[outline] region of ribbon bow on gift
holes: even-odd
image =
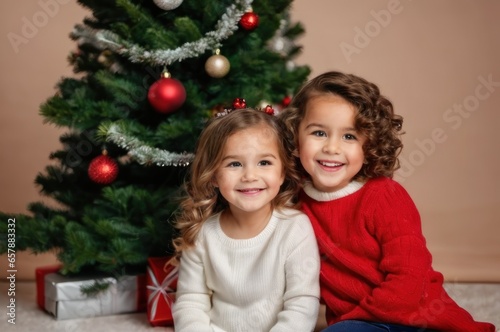
[[[175,266],[162,281],[161,286],[159,283],[151,269],[148,266],[148,273],[153,285],[147,285],[147,289],[152,291],[148,298],[148,306],[152,300],[153,302],[151,308],[151,318],[155,318],[158,302],[160,298],[160,294],[164,298],[165,302],[171,307],[173,300],[168,296],[167,292],[172,292],[174,291],[170,286],[173,281],[177,278],[178,266]]]

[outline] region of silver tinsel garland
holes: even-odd
[[[101,49],[108,49],[114,52],[128,57],[131,62],[142,63],[146,63],[156,66],[166,66],[175,62],[179,62],[185,59],[199,56],[209,50],[214,50],[222,46],[221,42],[231,36],[237,28],[240,19],[247,9],[251,7],[253,0],[235,0],[235,3],[228,7],[216,25],[215,30],[206,33],[204,37],[195,42],[189,42],[175,49],[157,50],[148,50],[136,44],[131,44],[124,41],[116,34],[107,30],[94,30],[86,26],[80,25],[76,25],[71,35],[75,39],[79,39],[89,43]]]
[[[141,164],[154,164],[158,166],[188,166],[194,157],[194,154],[190,153],[174,153],[164,150],[148,146],[136,138],[127,136],[118,125],[113,124],[107,129],[106,136],[106,140],[114,143],[120,147],[125,149],[128,151],[128,155]]]
[[[156,66],[166,66],[185,59],[199,56],[209,50],[215,50],[222,46],[221,42],[233,34],[237,29],[240,18],[251,5],[254,0],[235,0],[234,4],[230,5],[217,23],[214,30],[206,33],[204,37],[195,42],[190,42],[174,49],[156,50],[148,50],[136,44],[132,44],[121,39],[117,34],[105,29],[96,30],[84,25],[76,25],[70,36],[80,43],[88,43],[101,50],[108,50],[126,56],[131,62],[148,64]],[[193,153],[174,153],[164,150],[148,146],[139,140],[124,133],[119,125],[113,124],[108,129],[105,135],[107,141],[112,142],[128,151],[128,155],[141,164],[154,164],[158,166],[188,166],[194,157]]]

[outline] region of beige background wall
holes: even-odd
[[[301,21],[306,29],[306,35],[298,41],[305,49],[296,62],[311,65],[313,76],[332,69],[358,74],[378,84],[383,92],[393,101],[397,112],[404,116],[405,146],[402,158],[402,167],[397,177],[412,195],[422,215],[423,230],[434,258],[434,267],[443,272],[448,280],[471,281],[500,281],[500,182],[497,175],[500,168],[500,139],[498,134],[500,97],[500,2],[493,0],[468,1],[464,0],[417,1],[403,0],[352,1],[344,0],[295,0],[291,18]],[[44,124],[38,114],[38,106],[55,92],[54,86],[61,76],[72,74],[65,57],[77,47],[68,37],[69,32],[87,13],[73,1],[63,0],[0,2],[0,73],[0,150],[2,155],[0,178],[0,210],[6,212],[25,212],[27,203],[41,199],[33,183],[35,176],[49,163],[48,154],[59,147],[58,137],[64,131]],[[19,277],[33,277],[33,268],[54,261],[51,255],[35,256],[24,252],[18,255]],[[43,7],[42,3],[52,3],[51,7]],[[6,257],[0,257],[2,268]]]

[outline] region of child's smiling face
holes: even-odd
[[[228,138],[223,150],[223,158],[215,174],[214,183],[219,189],[221,194],[227,201],[232,212],[245,213],[249,215],[264,212],[270,211],[272,202],[278,193],[285,178],[282,161],[280,157],[278,138],[266,125],[259,125],[236,132]]]
[[[357,111],[355,107],[339,96],[328,94],[315,96],[307,102],[305,115],[299,126],[298,135],[298,144],[300,160],[306,172],[310,175],[315,188],[324,192],[333,192],[345,187],[360,170],[363,165],[364,159],[363,144],[366,139],[355,130],[355,118]]]

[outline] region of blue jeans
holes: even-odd
[[[430,331],[423,328],[403,326],[403,325],[370,322],[357,320],[345,320],[331,325],[321,332],[417,332]]]

